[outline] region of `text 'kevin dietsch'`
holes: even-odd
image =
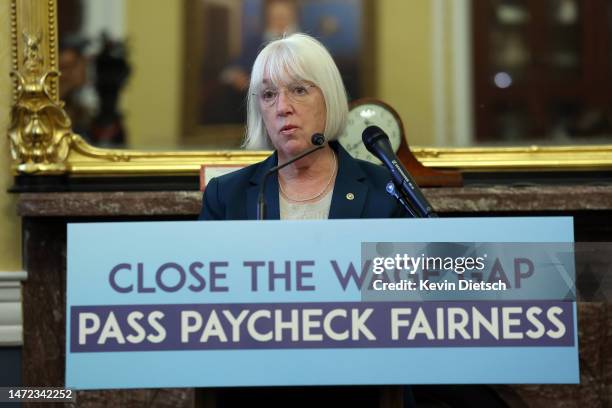
[[[450,282],[447,280],[440,282],[433,282],[427,279],[421,280],[417,282],[405,279],[395,282],[386,282],[382,280],[375,280],[372,284],[374,290],[380,291],[384,291],[388,290],[393,291],[475,291],[506,291],[507,285],[502,279],[495,282],[487,282],[468,280],[460,280],[457,282]]]

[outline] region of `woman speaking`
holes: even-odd
[[[312,136],[321,132],[329,142],[324,147],[285,167],[268,177],[264,192],[267,205],[266,219],[386,218],[407,216],[405,209],[384,190],[390,178],[388,171],[380,166],[352,158],[335,140],[344,129],[348,112],[346,92],[338,69],[329,53],[322,44],[310,36],[298,33],[271,42],[259,53],[252,68],[247,105],[247,128],[244,146],[249,149],[273,149],[274,153],[264,161],[211,180],[207,185],[199,220],[237,220],[256,219],[258,194],[265,175],[272,168],[289,160],[312,147]]]
[[[257,219],[259,192],[269,170],[292,159],[313,147],[313,135],[324,134],[328,142],[321,148],[271,174],[265,185],[264,196],[267,204],[266,219],[386,218],[407,216],[407,212],[395,199],[386,193],[385,187],[390,178],[388,171],[380,166],[353,158],[335,140],[344,129],[348,112],[346,92],[339,72],[331,56],[321,43],[306,34],[295,34],[270,42],[257,56],[252,69],[248,96],[246,137],[244,146],[249,149],[273,149],[274,153],[264,161],[211,180],[206,187],[200,220],[238,220]],[[218,406],[256,406],[261,402],[268,406],[315,406],[319,405],[363,407],[378,406],[381,396],[378,387],[357,387],[275,388],[243,388],[228,392],[221,390],[217,392]],[[412,405],[411,389],[406,388],[404,394],[404,406]]]

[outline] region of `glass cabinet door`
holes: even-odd
[[[550,143],[559,143],[612,142],[612,0],[481,0],[472,2],[474,68],[476,141],[483,144]]]
[[[581,70],[582,60],[583,26],[581,16],[581,4],[576,0],[546,0],[546,26],[548,29],[548,43],[543,56],[544,70],[551,73],[553,79],[580,79],[582,73]]]

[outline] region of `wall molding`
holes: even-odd
[[[0,271],[0,347],[13,346],[19,346],[23,344],[22,313],[22,305],[21,284],[27,277],[27,272],[23,271]]]

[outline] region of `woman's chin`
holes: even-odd
[[[285,156],[289,157],[293,157],[305,151],[309,147],[302,141],[288,141],[281,146],[278,150]]]

